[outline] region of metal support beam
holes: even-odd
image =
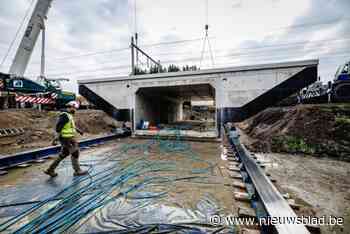
[[[136,45],[135,46],[134,42],[132,38],[132,44],[131,42],[132,47],[136,48],[136,50],[140,52],[155,64],[158,66],[160,66],[160,63],[156,61],[145,52],[142,50]]]
[[[130,44],[131,52],[131,69],[132,67],[131,75],[135,75],[136,71],[135,73],[135,56],[134,45],[133,47],[134,43],[134,37],[131,37],[131,46]]]
[[[25,72],[31,56],[39,34],[42,29],[42,19],[46,19],[50,7],[53,0],[38,0],[34,9],[31,17],[26,28],[24,35],[20,43],[18,48],[14,59],[9,71],[9,74],[19,76],[23,76]]]
[[[45,52],[46,36],[46,32],[45,19],[40,16],[39,17],[41,20],[41,26],[42,32],[41,30],[42,36],[41,34],[42,38],[41,53],[41,70],[40,75],[42,79],[45,77]]]

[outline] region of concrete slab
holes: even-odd
[[[239,180],[243,179],[242,175],[238,173],[230,172],[229,173],[230,177],[234,179],[241,179]]]
[[[234,181],[232,185],[234,186],[232,187],[236,187],[242,189],[246,189],[246,187],[245,183],[236,181]]]
[[[240,168],[236,167],[228,167],[228,170],[234,172],[239,172],[242,170]]]
[[[141,159],[140,166],[150,163],[154,168],[165,164],[169,166],[168,170],[150,172],[144,175],[125,182],[121,189],[126,189],[148,178],[154,178],[157,185],[146,185],[133,192],[128,194],[127,199],[123,196],[115,199],[108,204],[92,214],[90,218],[82,220],[75,228],[82,224],[78,229],[74,229],[74,233],[85,233],[118,230],[124,229],[119,224],[128,226],[131,222],[147,224],[152,223],[198,223],[197,227],[204,228],[204,233],[214,231],[207,229],[208,225],[200,225],[199,223],[207,223],[206,219],[201,219],[211,212],[221,212],[225,214],[235,214],[236,202],[232,199],[233,189],[229,184],[231,180],[227,174],[219,172],[218,167],[226,165],[226,161],[221,160],[219,143],[185,142],[191,146],[191,152],[162,152],[157,143],[144,140],[123,139],[98,147],[85,150],[81,153],[80,161],[84,168],[93,168],[89,175],[106,170],[112,165],[118,165],[122,168]],[[70,159],[68,158],[63,161],[58,170],[59,176],[53,179],[50,178],[42,172],[52,160],[48,160],[42,164],[36,164],[31,167],[14,169],[8,174],[0,177],[0,196],[2,197],[0,207],[5,204],[32,202],[32,204],[9,207],[0,209],[0,217],[5,219],[16,215],[26,210],[38,202],[51,198],[73,183],[77,181],[73,176]],[[153,199],[151,194],[165,192],[166,196]],[[24,219],[14,226],[12,231],[25,223],[30,219]],[[87,184],[82,182],[71,189],[85,188]],[[141,199],[137,196],[150,196],[152,197]],[[87,182],[95,177],[87,177]],[[51,203],[49,207],[55,206],[56,203]],[[77,202],[84,202],[83,198]],[[45,208],[39,212],[45,212]],[[115,194],[120,190],[116,189]],[[74,206],[73,203],[67,206]],[[33,217],[39,214],[34,213]]]
[[[215,131],[211,131],[201,132],[190,130],[182,130],[178,131],[170,130],[135,130],[134,132],[134,136],[137,137],[153,137],[157,136],[162,137],[179,137],[179,134],[182,139],[190,139],[188,138],[198,139],[215,140],[217,139],[217,135]]]
[[[8,174],[8,171],[2,170],[0,170],[0,176],[2,176]]]
[[[261,234],[261,231],[257,229],[253,229],[243,228],[240,232],[240,234]]]
[[[256,213],[254,209],[250,207],[251,208],[245,207],[239,207],[238,211],[238,215],[239,217],[243,217],[256,218]]]
[[[240,192],[234,192],[234,198],[238,201],[250,202],[251,199],[249,194],[248,193]]]

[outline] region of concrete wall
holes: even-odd
[[[134,96],[135,90],[135,86],[134,89],[130,86],[130,82],[126,81],[121,81],[117,82],[111,81],[110,82],[106,82],[91,84],[86,84],[87,87],[92,91],[104,99],[118,109],[133,109],[134,105],[133,94]]]
[[[152,104],[152,100],[147,99],[146,97],[140,94],[138,95],[136,95],[135,106],[134,115],[135,113],[135,120],[136,126],[142,120],[147,121],[151,121],[151,124],[154,124],[154,122],[158,122],[159,120],[159,116],[158,118],[157,114],[159,108],[158,105]]]
[[[148,106],[151,104],[137,98],[136,92],[141,88],[146,87],[156,87],[186,85],[205,84],[209,84],[215,88],[215,101],[221,121],[225,121],[223,116],[227,113],[239,112],[242,107],[247,106],[251,109],[255,107],[249,104],[253,101],[267,94],[271,90],[275,88],[287,90],[286,95],[317,80],[317,70],[318,60],[303,61],[274,64],[267,64],[251,66],[204,70],[192,72],[186,72],[166,73],[124,77],[106,78],[93,80],[77,81],[81,85],[85,85],[94,92],[119,109],[134,109],[140,109],[139,113],[143,115],[147,116],[146,110],[142,107],[141,102],[145,102],[144,105]],[[268,99],[261,99],[262,105],[265,108],[264,102]],[[268,106],[274,101],[280,100],[271,100],[270,96]],[[279,94],[278,99],[284,96]],[[293,79],[293,83],[288,81]],[[175,116],[171,113],[171,117]],[[139,119],[134,120],[139,121]]]
[[[285,81],[306,68],[312,64],[317,65],[316,61],[307,61],[305,62],[280,64],[262,65],[254,67],[249,67],[235,68],[217,69],[194,72],[185,72],[145,75],[130,77],[111,78],[96,80],[79,81],[79,84],[85,84],[93,91],[105,99],[117,108],[126,109],[131,109],[135,107],[135,94],[138,89],[144,87],[157,87],[196,84],[211,84],[216,90],[216,103],[218,108],[231,107],[240,107],[267,91]]]
[[[216,94],[216,102],[218,108],[235,108],[243,106],[257,97],[261,95],[269,90],[285,81],[289,78],[302,71],[306,67],[294,67],[292,68],[284,68],[264,70],[243,71],[239,72],[228,73],[220,75],[220,78],[216,79],[215,87],[217,91]]]

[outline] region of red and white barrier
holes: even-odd
[[[26,103],[41,104],[55,104],[55,101],[50,98],[43,98],[30,96],[26,96],[16,95],[16,102]]]
[[[51,93],[51,98],[53,99],[57,99],[58,95],[57,93]]]

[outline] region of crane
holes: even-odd
[[[53,0],[38,0],[35,7],[33,12],[29,21],[26,29],[16,53],[15,57],[9,71],[9,74],[17,76],[23,76],[25,72],[32,54],[34,48],[37,40],[41,31],[42,31],[42,55],[41,74],[42,77],[44,69],[45,53],[45,20],[47,19],[47,15]]]
[[[23,93],[29,95],[43,96],[43,98],[16,98],[17,101],[32,101],[32,103],[43,104],[55,104],[61,106],[70,101],[76,99],[75,93],[63,92],[60,83],[62,81],[67,81],[69,80],[64,78],[54,79],[50,79],[46,78],[45,73],[45,22],[53,0],[38,0],[35,6],[14,58],[9,70],[9,74],[0,73],[0,90],[17,93]],[[42,36],[41,59],[41,69],[39,79],[40,83],[27,79],[23,77],[28,65],[40,33]]]

